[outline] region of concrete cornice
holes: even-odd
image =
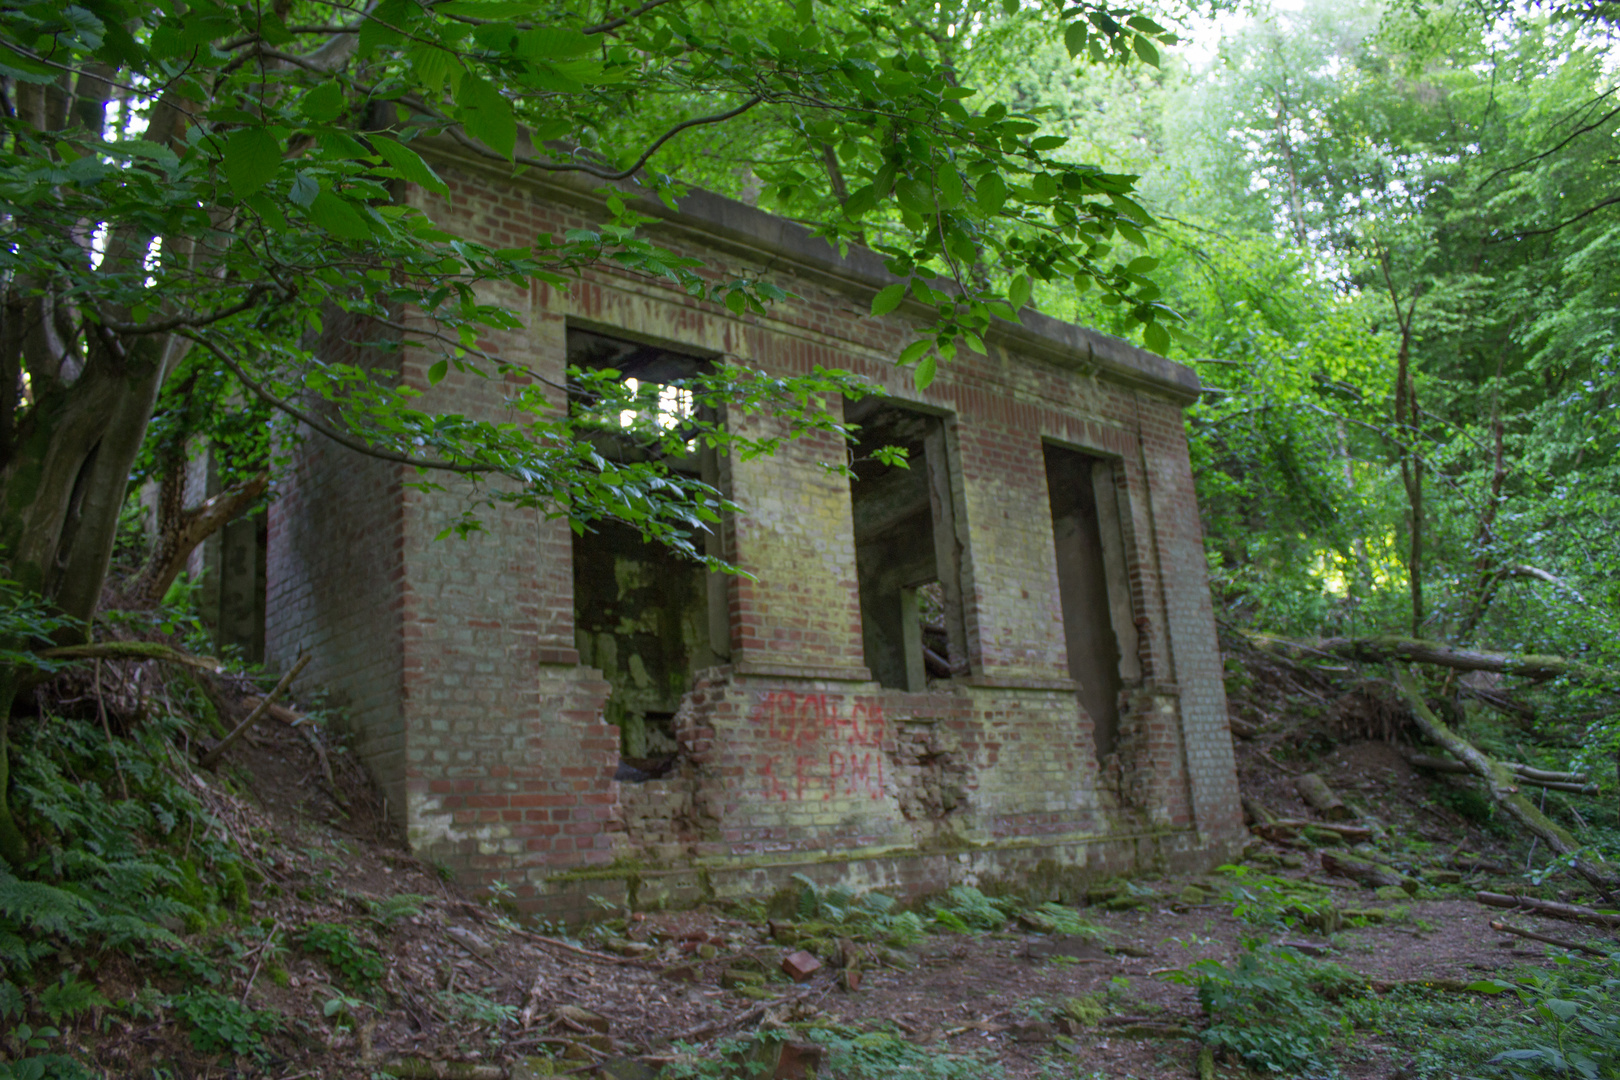
[[[533,169],[514,179],[507,168],[445,138],[418,140],[412,145],[434,161],[484,173],[515,186],[533,191],[538,198],[590,211],[603,209],[601,189],[611,186],[621,192],[634,210],[658,221],[645,229],[650,234],[664,234],[826,287],[868,304],[876,292],[900,279],[886,270],[882,256],[868,249],[852,246],[846,256],[799,224],[705,190],[693,189],[671,210],[646,189],[628,180],[611,184],[582,173],[543,173]],[[987,343],[1065,368],[1189,404],[1198,398],[1201,383],[1192,369],[1099,331],[1062,321],[1026,308],[1017,323],[996,318],[984,336]],[[899,309],[924,319],[933,310],[908,299]]]

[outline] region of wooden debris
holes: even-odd
[[[1276,829],[1299,830],[1311,828],[1335,833],[1350,841],[1358,842],[1370,840],[1373,836],[1373,830],[1370,826],[1289,819],[1280,819],[1271,823]]]
[[[1307,773],[1295,778],[1295,786],[1302,798],[1328,821],[1344,821],[1354,816],[1334,790],[1316,773]]]
[[[1520,784],[1579,794],[1597,794],[1598,788],[1583,774],[1542,770],[1518,763],[1498,762],[1497,764],[1513,773]],[[1431,756],[1410,753],[1406,759],[1416,768],[1451,774],[1469,774],[1473,771],[1463,763]]]
[[[1483,780],[1492,799],[1557,854],[1572,857],[1572,867],[1608,896],[1620,885],[1620,878],[1608,864],[1579,856],[1582,847],[1569,832],[1553,822],[1519,791],[1515,776],[1451,730],[1429,709],[1415,680],[1409,671],[1397,667],[1394,672],[1397,684],[1413,711],[1415,720],[1426,736],[1441,746]]]
[[[1484,905],[1511,910],[1521,910],[1568,920],[1620,928],[1620,913],[1602,912],[1589,907],[1546,900],[1481,891],[1476,894],[1476,901]]]
[[[1355,880],[1370,888],[1397,886],[1403,889],[1410,895],[1416,893],[1419,887],[1416,881],[1392,867],[1355,856],[1324,850],[1321,855],[1322,868],[1327,873]]]
[[[218,761],[223,752],[249,730],[283,692],[310,661],[312,656],[306,652],[281,679],[259,707],[253,710],[246,719],[200,758],[200,765],[205,768],[212,768]]]
[[[1244,636],[1263,651],[1287,655],[1295,651],[1315,655],[1328,654],[1371,663],[1401,660],[1442,666],[1461,671],[1483,671],[1543,680],[1566,676],[1594,685],[1620,687],[1620,671],[1552,655],[1510,654],[1458,648],[1441,643],[1397,636],[1365,638],[1333,638],[1302,642],[1248,631]]]
[[[1579,951],[1593,956],[1606,957],[1610,954],[1604,950],[1583,943],[1573,942],[1513,926],[1493,919],[1489,924],[1491,928],[1497,931],[1540,942],[1573,951]]]
[[[1249,825],[1263,825],[1270,824],[1276,821],[1275,816],[1259,800],[1246,796],[1240,801]]]

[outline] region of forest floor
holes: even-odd
[[[1589,902],[1592,896],[1567,875],[1532,888],[1521,871],[1534,853],[1462,784],[1417,772],[1390,741],[1391,717],[1357,689],[1336,696],[1258,657],[1233,687],[1232,712],[1262,733],[1236,743],[1243,791],[1282,818],[1310,818],[1293,785],[1294,774],[1311,768],[1381,829],[1379,843],[1359,849],[1414,876],[1417,892],[1375,891],[1325,873],[1321,853],[1345,850],[1328,834],[1250,843],[1240,866],[1189,877],[1098,883],[1072,922],[1008,902],[970,932],[941,931],[925,906],[911,923],[843,896],[806,897],[790,917],[768,918],[764,903],[672,913],[605,911],[600,925],[570,931],[517,918],[498,896],[466,894],[409,853],[392,833],[353,756],[302,731],[267,721],[231,754],[237,795],[216,792],[211,803],[263,880],[251,890],[248,937],[228,924],[215,928],[214,954],[230,959],[231,996],[256,1015],[272,1014],[255,1060],[199,1050],[209,1018],[192,1013],[190,1031],[157,1009],[146,1023],[120,1018],[95,1040],[94,1059],[110,1076],[459,1077],[475,1080],[568,1074],[633,1078],[809,1075],[882,1078],[1234,1077],[1255,1075],[1236,1052],[1208,1053],[1198,1035],[1212,1023],[1195,984],[1199,971],[1238,995],[1255,992],[1242,973],[1281,980],[1255,998],[1276,1011],[1277,1039],[1312,1037],[1318,1049],[1283,1072],[1383,1079],[1458,1074],[1444,1062],[1473,1031],[1524,1009],[1517,996],[1482,992],[1479,985],[1567,963],[1564,951],[1490,929],[1505,913],[1474,901],[1480,889]],[[114,954],[100,969],[98,987],[109,999],[136,998],[153,974]],[[1597,929],[1514,911],[1510,921],[1525,929],[1614,949]],[[782,957],[806,946],[828,961],[800,984],[781,974]],[[946,899],[984,914],[986,899]]]

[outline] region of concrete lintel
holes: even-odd
[[[515,180],[500,164],[476,154],[446,137],[419,139],[413,145],[433,159],[494,175],[514,185],[531,189],[548,201],[596,211],[603,206],[602,188],[615,187],[634,210],[660,220],[651,230],[673,232],[703,246],[789,272],[869,303],[875,292],[900,280],[885,269],[883,257],[866,248],[852,246],[845,256],[802,225],[714,193],[693,188],[673,211],[632,179],[611,184],[583,173],[544,173],[532,170]],[[1188,404],[1197,400],[1202,386],[1194,370],[1100,331],[1065,322],[1026,308],[1016,323],[996,318],[984,336],[986,341],[1063,367],[1097,374],[1113,382],[1136,387]],[[932,310],[908,299],[900,308],[919,317]],[[525,138],[520,137],[519,154],[531,149]],[[955,283],[939,282],[939,289],[955,291]]]

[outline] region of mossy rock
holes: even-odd
[[[1410,887],[1393,885],[1377,887],[1374,892],[1375,898],[1382,901],[1392,901],[1396,902],[1408,900],[1415,894],[1417,887],[1415,882],[1411,882]]]
[[[1456,885],[1462,882],[1462,874],[1455,870],[1442,869],[1424,871],[1423,878],[1428,883],[1438,885]]]
[[[1104,901],[1099,905],[1103,910],[1112,911],[1125,911],[1134,910],[1149,906],[1155,901],[1156,897],[1149,895],[1144,896],[1128,894],[1120,894]]]
[[[1331,830],[1321,829],[1314,826],[1306,826],[1301,832],[1302,838],[1317,847],[1343,847],[1345,843],[1344,838],[1338,833]]]
[[[1117,880],[1113,880],[1091,884],[1086,890],[1086,900],[1088,904],[1102,904],[1123,894],[1128,894],[1125,883]]]
[[[1179,895],[1179,899],[1182,903],[1190,905],[1199,905],[1209,902],[1210,894],[1204,889],[1196,885],[1189,884],[1182,889]]]
[[[762,986],[766,980],[763,972],[733,968],[727,970],[721,975],[720,984],[724,989],[737,990],[750,986],[755,987]]]
[[[755,1000],[763,1001],[774,1000],[778,995],[776,991],[764,986],[743,985],[736,988],[735,992],[742,996]]]

